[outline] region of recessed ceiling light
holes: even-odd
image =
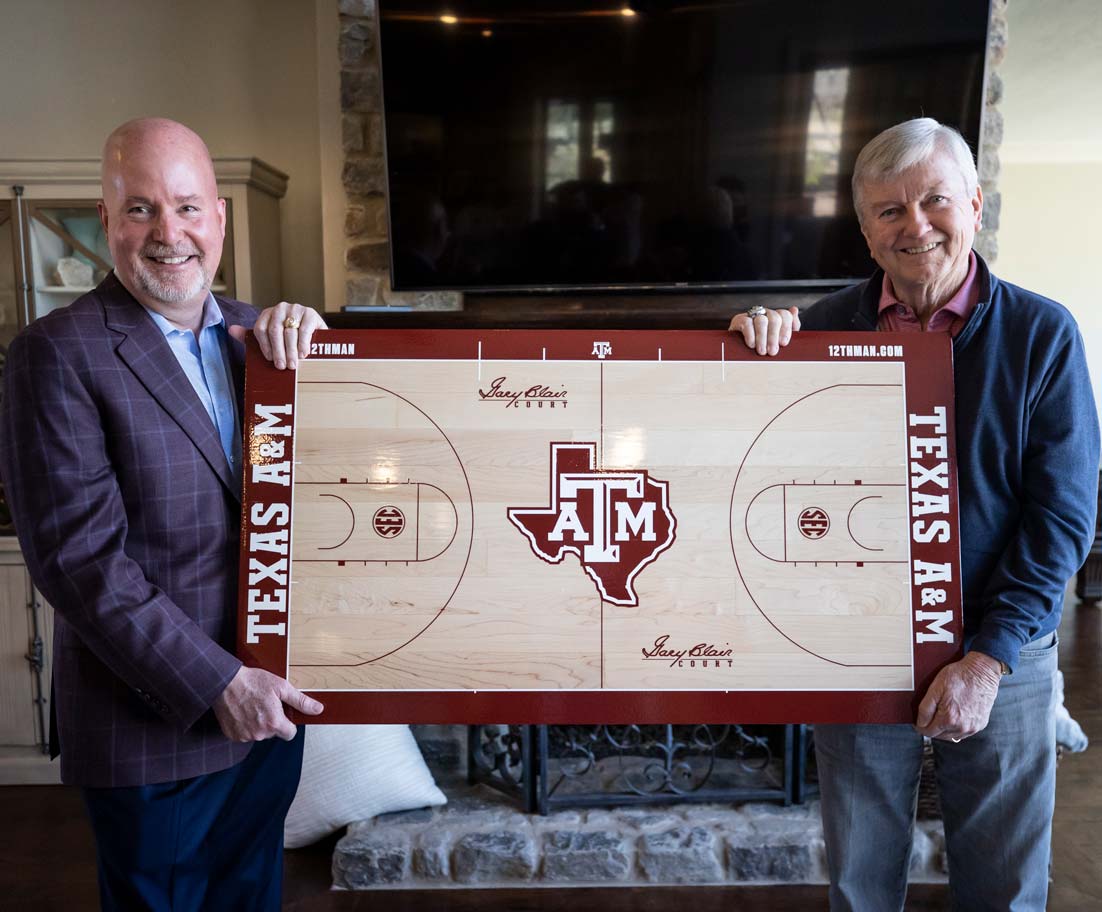
[[[453,25],[458,23],[459,19],[455,15],[449,14],[445,14],[440,16],[440,21],[445,24],[449,25]]]

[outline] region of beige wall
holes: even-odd
[[[999,236],[1000,252],[996,271],[1001,277],[1060,301],[1074,313],[1084,337],[1097,402],[1102,409],[1099,393],[1102,376],[1102,296],[1099,273],[1102,262],[1102,230],[1097,217],[1102,208],[1102,161],[1056,164],[1015,162],[1004,165],[1000,185],[1004,201]]]
[[[1002,203],[997,273],[1007,279],[1060,301],[1072,311],[1083,331],[1096,399],[1102,407],[1102,305],[1097,272],[1102,256],[1102,234],[1095,214],[1102,208],[1102,66],[1102,17],[1097,0],[1010,0],[1007,11],[1009,38],[1007,54],[1001,70],[1005,84],[1004,111],[1005,127],[1000,184]]]
[[[203,135],[215,156],[257,156],[290,175],[288,193],[281,203],[283,296],[314,305],[323,301],[320,162],[318,116],[317,13],[311,0],[190,0],[185,4],[161,0],[2,0],[0,17],[0,158],[98,157],[105,135],[117,124],[135,116],[158,115],[181,120]]]

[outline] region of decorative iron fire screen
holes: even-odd
[[[599,807],[648,804],[762,801],[801,803],[816,788],[808,779],[811,730],[805,725],[620,725],[616,726],[476,725],[468,727],[468,778],[517,797],[527,812],[545,815],[559,807]]]

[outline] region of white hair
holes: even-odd
[[[861,220],[861,188],[864,183],[894,178],[930,158],[939,151],[947,154],[957,166],[968,193],[973,193],[979,183],[975,162],[969,146],[958,131],[931,118],[915,118],[886,129],[865,145],[856,159],[852,181],[854,206]]]

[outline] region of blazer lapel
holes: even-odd
[[[226,323],[230,371],[234,388],[238,422],[243,448],[245,443],[245,374],[246,352],[245,345],[228,333],[228,327],[235,325],[244,325],[250,329],[256,315],[246,308],[245,313],[241,313],[241,304],[236,308],[229,302],[216,296],[215,300],[221,310]],[[244,451],[241,458],[243,473],[247,471],[246,461]],[[240,487],[234,491],[236,498],[240,501],[242,494]]]
[[[240,492],[231,472],[216,429],[162,333],[152,320],[112,274],[100,287],[108,328],[124,335],[116,350],[119,356],[168,414],[183,430],[230,493],[239,501]]]
[[[226,331],[229,344],[230,365],[240,423],[244,424],[243,409],[245,386],[245,361],[246,353],[244,344],[238,341]],[[216,301],[219,305],[226,323],[227,328],[235,324],[236,315],[228,309],[226,302],[216,297]]]

